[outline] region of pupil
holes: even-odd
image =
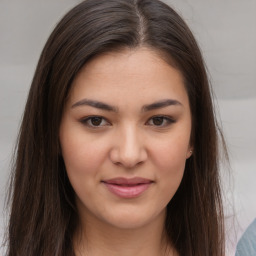
[[[152,119],[154,120],[153,121],[154,125],[158,125],[156,126],[162,125],[163,121],[163,117],[156,117]]]
[[[93,117],[91,120],[92,125],[97,126],[101,124],[102,118],[100,117]]]

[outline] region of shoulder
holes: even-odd
[[[237,245],[236,252],[235,256],[255,256],[256,254],[256,219],[255,219],[246,230],[240,239]]]

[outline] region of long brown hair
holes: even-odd
[[[125,48],[133,48],[145,46],[155,50],[167,61],[179,69],[183,74],[185,85],[189,98],[192,117],[192,129],[191,142],[193,146],[193,156],[187,160],[183,179],[177,192],[167,206],[166,231],[170,240],[180,255],[193,256],[224,256],[224,233],[222,204],[219,175],[218,144],[218,130],[213,108],[209,84],[205,67],[199,48],[190,30],[180,16],[170,7],[158,0],[88,0],[82,2],[65,15],[48,39],[40,58],[31,86],[19,134],[10,192],[11,209],[7,241],[8,245],[7,256],[41,256],[74,255],[72,241],[78,218],[74,197],[74,192],[67,177],[63,160],[59,152],[59,141],[58,137],[63,108],[71,86],[73,79],[88,60],[104,52],[115,51]]]

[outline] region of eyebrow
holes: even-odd
[[[142,107],[142,111],[144,112],[153,110],[166,107],[169,106],[175,105],[182,106],[181,102],[178,101],[173,99],[166,99],[162,100],[155,102],[151,104],[145,105]]]
[[[94,100],[87,99],[83,99],[79,101],[72,105],[72,108],[80,106],[89,106],[100,109],[112,112],[118,112],[118,108],[105,103]]]
[[[94,100],[87,99],[83,99],[79,101],[72,105],[72,109],[73,108],[81,106],[89,106],[107,111],[114,112],[118,112],[118,108],[109,104]],[[142,106],[142,112],[145,112],[157,109],[163,108],[169,106],[175,105],[182,106],[181,102],[178,101],[173,99],[165,99],[146,105]]]

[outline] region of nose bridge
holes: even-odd
[[[140,141],[138,133],[138,129],[134,126],[131,125],[126,127],[122,130],[121,137],[122,142],[123,140],[123,143],[121,142],[120,149],[124,155],[125,156],[126,154],[127,158],[129,156],[131,157],[136,155],[136,153],[138,153],[140,146]]]
[[[120,131],[119,135],[117,139],[118,141],[116,151],[116,162],[130,168],[136,166],[136,165],[145,161],[146,157],[146,151],[143,140],[142,140],[140,132],[137,126],[132,124],[131,124],[123,126],[120,130]]]

